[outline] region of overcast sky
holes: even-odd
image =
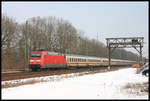
[[[74,27],[81,30],[85,32],[85,36],[86,36],[91,39],[97,39],[97,32],[98,34],[98,40],[106,44],[106,42],[105,38],[126,37],[144,37],[144,42],[146,42],[146,44],[144,44],[143,52],[143,56],[148,56],[148,44],[149,37],[148,39],[149,33],[148,26],[148,2],[2,2],[2,14],[6,14],[8,16],[12,17],[19,23],[25,22],[28,19],[32,17],[36,17],[38,16],[42,17],[51,16],[55,16],[58,18],[62,18],[71,22]],[[134,49],[125,49],[136,53],[138,52]]]

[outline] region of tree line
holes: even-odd
[[[44,18],[39,17],[35,17],[28,19],[28,27],[27,29],[26,22],[20,24],[14,19],[3,14],[2,17],[1,27],[2,31],[1,46],[2,54],[1,52],[2,60],[2,69],[19,69],[24,68],[25,64],[25,36],[28,29],[29,37],[29,42],[30,46],[29,48],[30,52],[42,49],[49,51],[58,52],[68,54],[74,54],[90,56],[103,57],[108,57],[108,51],[106,46],[101,42],[95,39],[90,39],[87,37],[82,35],[85,35],[84,31],[77,29],[67,20],[65,20],[61,18],[56,18],[55,16],[43,17]],[[112,58],[133,60],[137,61],[138,57],[138,55],[134,53],[127,51],[123,49],[117,49],[112,53]]]

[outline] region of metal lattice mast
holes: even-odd
[[[109,63],[108,69],[110,69],[111,63],[111,55],[113,51],[117,48],[134,48],[138,51],[140,55],[140,58],[139,63],[141,67],[142,65],[142,51],[143,45],[144,41],[143,43],[144,37],[125,37],[123,38],[106,38],[107,42],[108,53]],[[139,48],[140,48],[140,50],[136,49]]]

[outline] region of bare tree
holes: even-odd
[[[90,39],[85,36],[84,37],[85,32],[81,30],[77,29],[68,21],[61,18],[57,18],[54,16],[45,17],[43,18],[39,17],[35,17],[28,19],[29,24],[27,29],[25,22],[21,24],[19,24],[13,19],[5,15],[3,15],[1,24],[3,25],[1,26],[2,32],[1,45],[2,51],[2,68],[24,68],[25,60],[25,35],[27,30],[29,31],[30,47],[30,51],[38,50],[42,48],[48,51],[52,51],[64,53],[84,55],[102,57],[108,57],[107,47],[101,42],[94,39]],[[112,53],[112,58],[124,59],[137,60],[138,55],[123,49],[117,49]]]

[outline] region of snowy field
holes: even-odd
[[[125,86],[130,83],[132,84],[139,83],[149,82],[148,79],[148,77],[143,76],[140,74],[136,74],[136,69],[134,68],[125,68],[127,69],[122,69],[115,71],[108,72],[102,73],[91,74],[87,75],[70,77],[71,78],[64,78],[60,80],[49,80],[48,82],[44,82],[26,85],[18,86],[19,87],[3,88],[1,89],[2,95],[2,99],[149,99],[148,94],[149,93],[143,93],[139,95],[135,94],[132,94],[128,93],[126,89],[124,89]],[[47,77],[42,77],[45,78],[49,78]],[[63,76],[65,75],[61,75],[59,76]]]

